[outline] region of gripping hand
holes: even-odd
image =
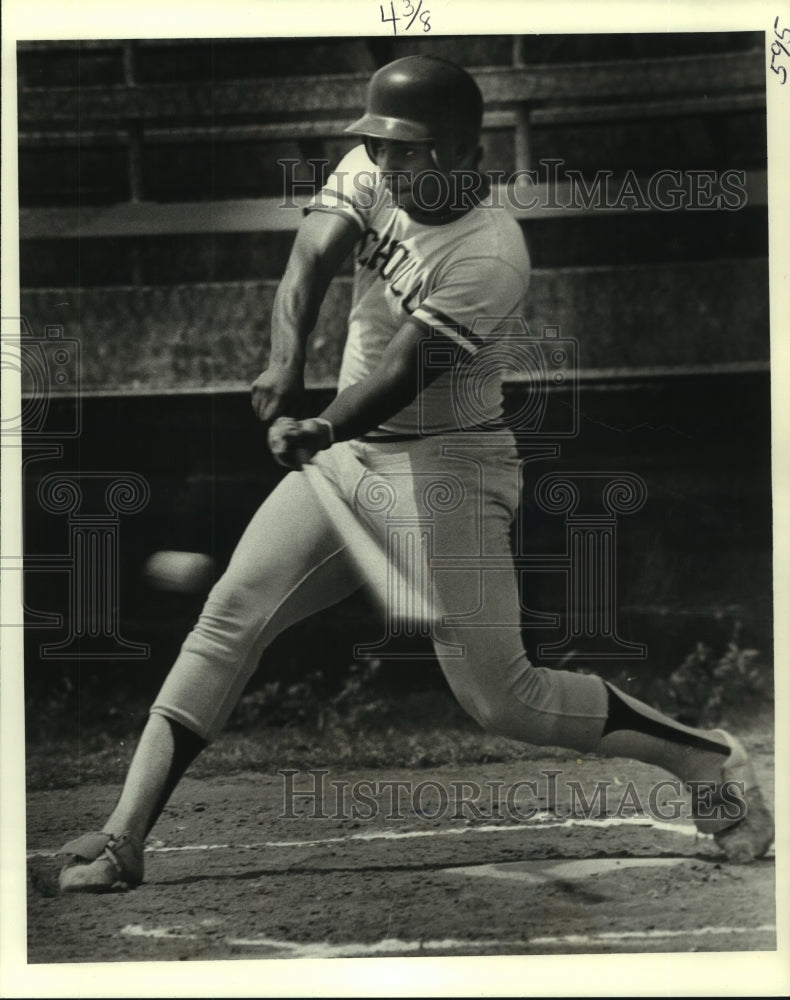
[[[292,469],[298,469],[318,452],[331,446],[333,437],[331,424],[326,420],[313,418],[301,421],[286,417],[280,417],[273,423],[268,432],[268,445],[273,456],[280,465]]]

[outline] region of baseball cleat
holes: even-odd
[[[728,860],[737,864],[746,864],[764,855],[774,840],[774,822],[762,796],[756,776],[745,749],[740,741],[724,730],[714,730],[716,734],[726,741],[730,748],[730,753],[723,765],[718,781],[713,787],[713,793],[704,810],[705,816],[697,816],[698,801],[695,805],[695,824],[700,832],[711,833]]]
[[[92,833],[86,834],[68,843],[59,851],[59,855],[67,857],[66,863],[59,874],[59,889],[61,893],[104,893],[122,891],[138,886],[143,881],[143,855],[142,846],[132,834],[126,832],[117,837],[106,833]]]

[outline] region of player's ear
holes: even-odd
[[[454,152],[454,166],[458,168],[469,168],[476,169],[479,165],[481,161],[483,153],[483,148],[475,143],[465,142],[461,142],[456,144]]]

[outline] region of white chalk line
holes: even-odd
[[[713,835],[701,833],[692,825],[666,822],[643,817],[611,817],[600,819],[580,818],[572,817],[560,820],[547,813],[515,825],[484,824],[417,830],[381,830],[361,832],[326,838],[305,840],[283,840],[263,841],[246,844],[229,843],[146,846],[145,852],[151,854],[179,853],[232,850],[243,851],[268,849],[311,848],[354,842],[391,841],[411,839],[490,834],[509,834],[537,830],[553,830],[575,827],[607,828],[612,827],[638,827],[665,831],[684,836],[711,840]],[[55,857],[59,851],[29,851],[26,857]],[[772,849],[767,856],[774,855]]]
[[[395,841],[413,839],[488,834],[508,834],[538,829],[553,830],[571,827],[592,827],[633,826],[664,830],[686,836],[711,836],[706,834],[699,834],[695,827],[651,820],[646,818],[607,818],[600,820],[581,818],[570,818],[560,821],[547,813],[544,818],[536,817],[516,825],[484,824],[415,830],[379,830],[356,833],[321,839],[285,841],[268,841],[245,845],[230,844],[169,846],[145,848],[153,852],[166,853],[170,852],[231,849],[254,850],[265,848],[310,848],[352,842]]]
[[[543,936],[530,939],[531,945],[551,946],[573,944],[603,944],[617,942],[671,939],[675,938],[776,933],[775,925],[765,924],[754,927],[719,927],[715,926],[678,930],[662,930],[656,929],[641,931],[604,932],[588,935]]]
[[[558,880],[585,879],[596,876],[610,874],[635,868],[665,868],[691,864],[695,859],[680,856],[668,858],[618,858],[568,859],[560,861],[538,862],[530,861],[495,863],[443,869],[443,872],[454,876],[479,877],[519,882],[536,885]]]
[[[593,934],[574,934],[516,939],[452,939],[406,940],[388,937],[372,943],[350,942],[337,945],[328,942],[302,943],[261,936],[257,937],[225,937],[223,943],[231,947],[267,949],[275,957],[306,959],[370,957],[380,954],[410,954],[437,951],[463,951],[467,953],[493,949],[506,949],[516,951],[538,947],[608,945],[620,943],[670,940],[680,938],[696,938],[775,934],[776,926],[764,924],[756,927],[709,926],[684,930],[658,930],[601,932]],[[179,926],[167,928],[149,928],[136,924],[123,927],[119,934],[127,937],[166,940],[198,940],[201,936],[184,930]]]
[[[199,935],[185,932],[178,926],[170,928],[146,928],[139,924],[137,925],[127,925],[122,928],[120,932],[121,936],[132,937],[162,939],[193,940],[198,940]]]

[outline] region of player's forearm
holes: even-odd
[[[413,401],[417,393],[417,381],[413,371],[406,369],[395,369],[385,370],[381,369],[359,382],[343,390],[321,414],[322,418],[331,422],[334,432],[334,440],[339,441],[352,439],[360,436],[375,428]]]
[[[294,369],[300,371],[304,368],[307,341],[315,325],[325,289],[304,267],[288,268],[275,295],[272,314],[270,365],[285,369]]]

